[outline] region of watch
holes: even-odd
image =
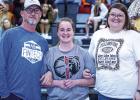
[[[136,91],[140,93],[140,89],[139,89]]]

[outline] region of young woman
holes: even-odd
[[[140,48],[138,47],[138,43],[140,43],[140,33],[139,35],[136,31],[130,30],[130,28],[129,19],[126,6],[120,3],[116,3],[110,8],[107,19],[107,28],[97,31],[94,33],[90,44],[89,51],[90,55],[92,55],[94,59],[95,57],[96,75],[96,80],[95,87],[98,92],[99,92],[98,99],[99,100],[140,100]],[[84,76],[88,78],[89,74],[84,71]]]
[[[103,3],[102,4],[102,0],[95,0],[95,4],[92,5],[91,13],[88,19],[87,23],[86,30],[88,29],[88,25],[93,25],[93,26],[94,31],[93,29],[94,33],[96,31],[98,27],[100,22],[105,18],[108,12],[108,10],[107,6]]]
[[[93,59],[90,56],[88,52],[79,46],[75,44],[74,44],[73,40],[74,34],[74,24],[71,19],[67,18],[62,18],[58,24],[58,30],[57,34],[60,40],[58,45],[54,47],[50,48],[50,49],[46,57],[46,63],[48,66],[50,71],[52,71],[53,75],[53,80],[54,78],[52,85],[47,89],[48,95],[48,99],[46,100],[86,100],[84,99],[88,98],[88,91],[89,93],[88,86],[93,85],[95,81],[93,78],[85,79],[83,78],[82,74],[84,69],[87,68],[91,70],[91,74],[95,74],[94,65]]]

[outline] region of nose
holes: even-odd
[[[35,11],[33,11],[32,10],[31,15],[35,15]]]
[[[114,16],[114,19],[118,19],[118,16]]]
[[[65,29],[64,34],[67,34],[67,31]]]

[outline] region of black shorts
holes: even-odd
[[[1,98],[0,96],[0,100],[24,100],[19,97],[11,93],[7,98]]]

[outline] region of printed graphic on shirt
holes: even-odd
[[[122,39],[100,39],[98,42],[98,43],[96,51],[96,62],[97,70],[105,69],[105,70],[109,69],[107,70],[114,70],[112,71],[119,70],[120,66],[119,65],[120,61],[119,63],[119,52],[123,44],[124,40]]]
[[[33,64],[42,60],[43,54],[41,51],[41,47],[36,43],[33,41],[26,41],[28,42],[24,42],[24,46],[22,48],[22,52],[21,56],[25,58],[30,62]]]
[[[77,56],[71,56],[65,57],[67,56],[62,56],[57,59],[56,60],[54,64],[54,70],[57,76],[63,79],[69,79],[70,78],[79,71],[80,67],[79,57]]]

